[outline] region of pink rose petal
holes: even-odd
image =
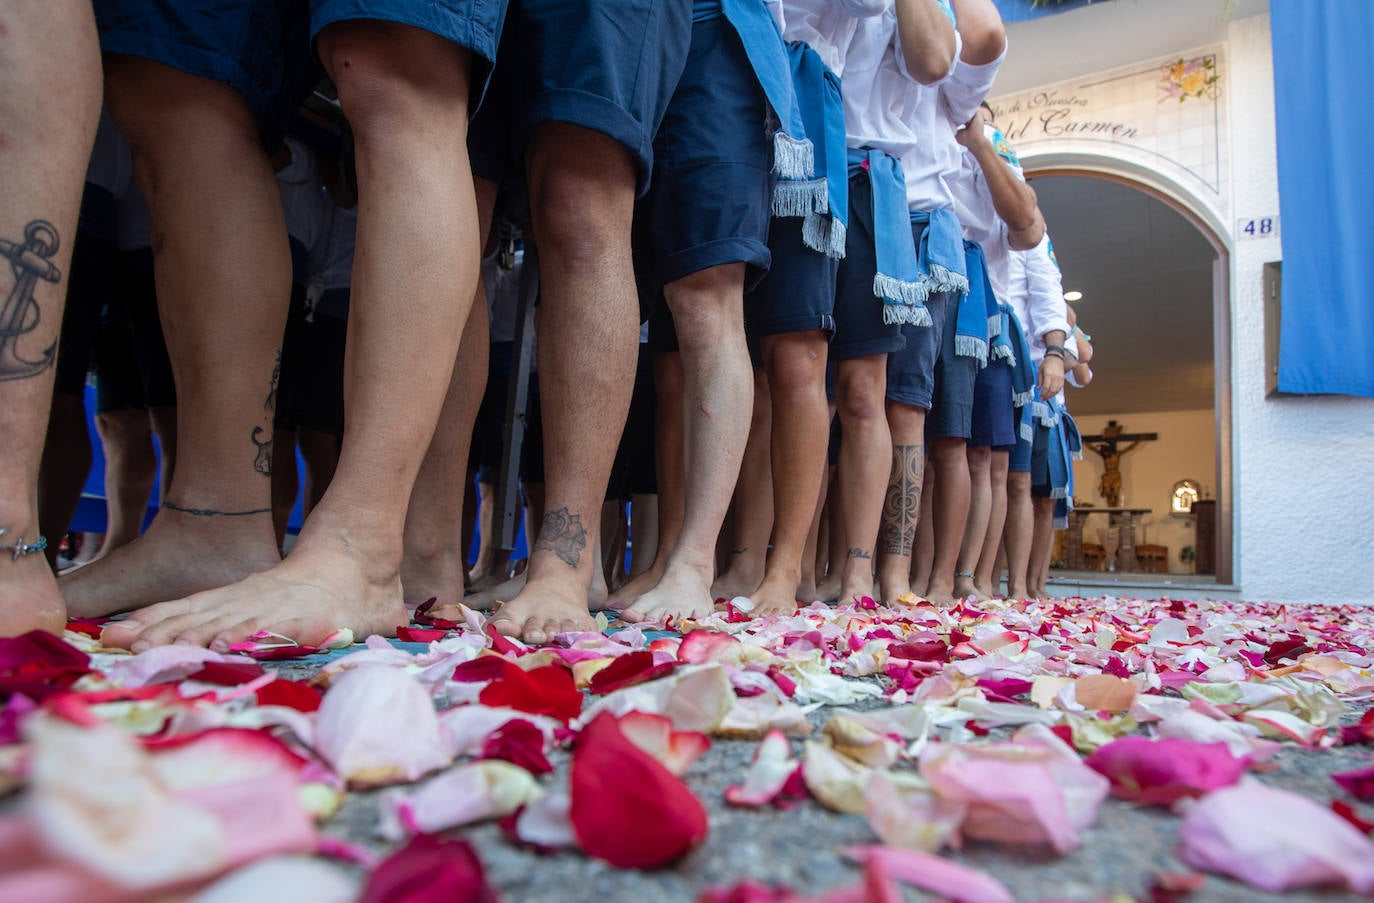
[[[1182,798],[1200,796],[1210,791],[1235,784],[1248,766],[1248,759],[1233,757],[1224,743],[1205,744],[1179,739],[1152,740],[1138,736],[1128,736],[1103,745],[1086,758],[1085,763],[1111,781],[1114,795],[1148,805],[1170,805]]]
[[[879,846],[852,847],[845,851],[847,857],[870,866],[879,866],[885,874],[897,880],[936,895],[965,903],[1014,903],[1015,899],[1007,888],[995,879],[979,871],[932,854],[918,851]]]
[[[768,733],[755,752],[743,785],[731,785],[725,792],[726,801],[735,806],[755,807],[767,804],[777,798],[799,766],[799,762],[791,756],[790,740],[780,731],[774,730]]]
[[[387,666],[367,665],[340,674],[326,694],[317,714],[315,737],[316,750],[349,785],[363,787],[413,781],[430,772],[448,765],[453,756],[444,742],[432,700],[418,682],[403,672]]]

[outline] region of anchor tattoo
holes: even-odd
[[[266,431],[262,426],[255,426],[251,435],[251,440],[256,447],[257,451],[253,467],[256,472],[269,478],[272,474],[272,463],[273,433]],[[267,438],[260,440],[258,437],[267,432]]]
[[[60,244],[56,228],[45,220],[33,220],[24,229],[24,243],[16,243],[0,238],[0,256],[8,260],[16,281],[0,308],[0,381],[23,379],[40,374],[52,366],[56,353],[57,341],[47,347],[38,360],[30,360],[21,355],[17,346],[20,338],[38,328],[42,314],[33,294],[39,279],[56,284],[61,279],[61,271],[48,259],[56,253]]]

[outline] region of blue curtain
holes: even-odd
[[[1037,4],[1034,0],[994,0],[994,4],[1005,22],[1010,23],[1025,21],[1086,6],[1093,2],[1105,2],[1105,0],[1043,0]]]
[[[1374,80],[1374,3],[1367,0],[1271,0],[1281,232],[1283,252],[1279,387],[1284,392],[1374,396],[1374,191],[1374,108],[1370,104]]]

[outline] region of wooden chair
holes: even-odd
[[[1149,573],[1168,573],[1168,555],[1169,551],[1167,546],[1151,544],[1138,544],[1135,548],[1136,557],[1142,571]]]
[[[1105,551],[1102,545],[1097,543],[1083,542],[1082,549],[1085,563],[1088,569],[1096,571],[1104,570],[1106,565],[1106,558]]]

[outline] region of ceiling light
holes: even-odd
[[[1083,292],[1075,290],[1064,293],[1064,299],[1069,302],[1079,302],[1083,297]]]

